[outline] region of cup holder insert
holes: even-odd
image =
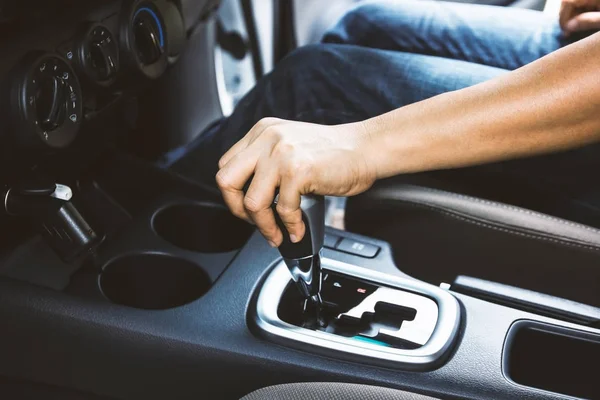
[[[191,302],[203,296],[209,289],[211,285],[209,277],[199,266],[186,260],[167,255],[157,254],[137,254],[120,257],[112,261],[104,267],[99,280],[100,287],[104,295],[114,303],[141,309],[166,309],[181,306]]]
[[[155,214],[152,222],[153,228],[157,235],[175,246],[192,251],[206,253],[218,253],[231,251],[241,248],[253,233],[255,227],[232,215],[226,207],[212,203],[187,203],[171,205],[161,209]]]

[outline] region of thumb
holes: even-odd
[[[567,22],[565,27],[567,31],[571,32],[575,32],[592,30],[596,30],[600,29],[600,12],[585,12],[574,17]]]

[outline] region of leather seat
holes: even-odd
[[[395,263],[404,273],[433,284],[450,283],[459,275],[466,275],[527,289],[595,306],[600,306],[600,229],[515,206],[447,191],[402,183],[394,180],[380,183],[364,194],[348,199],[346,210],[346,230],[382,239],[392,244]]]
[[[356,384],[312,382],[310,383],[295,383],[272,386],[260,389],[242,398],[242,400],[260,400],[275,399],[298,400],[408,400],[435,400],[434,398],[408,392],[392,389],[380,387]]]

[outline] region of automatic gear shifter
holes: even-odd
[[[290,272],[295,283],[305,300],[305,315],[311,319],[308,324],[324,325],[321,316],[322,301],[320,296],[321,286],[321,257],[320,253],[324,243],[325,227],[325,211],[324,196],[301,196],[301,206],[305,230],[305,234],[301,241],[297,243],[291,242],[288,232],[275,209],[278,200],[278,196],[274,199],[273,207],[277,223],[283,234],[283,241],[279,248],[281,254]]]

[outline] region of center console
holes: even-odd
[[[302,297],[280,255],[249,224],[231,217],[214,191],[130,157],[116,154],[103,158],[73,192],[94,227],[107,235],[94,254],[74,263],[63,262],[36,236],[4,256],[0,281],[0,315],[4,322],[0,343],[3,361],[0,365],[0,375],[37,385],[46,384],[108,398],[195,398],[200,397],[239,398],[257,388],[292,381],[332,381],[361,383],[400,388],[444,398],[513,398],[554,399],[599,397],[592,365],[599,349],[599,329],[500,305],[413,279],[392,262],[390,246],[375,239],[327,228],[322,254],[323,278],[321,293],[326,326],[306,326],[303,318]]]

